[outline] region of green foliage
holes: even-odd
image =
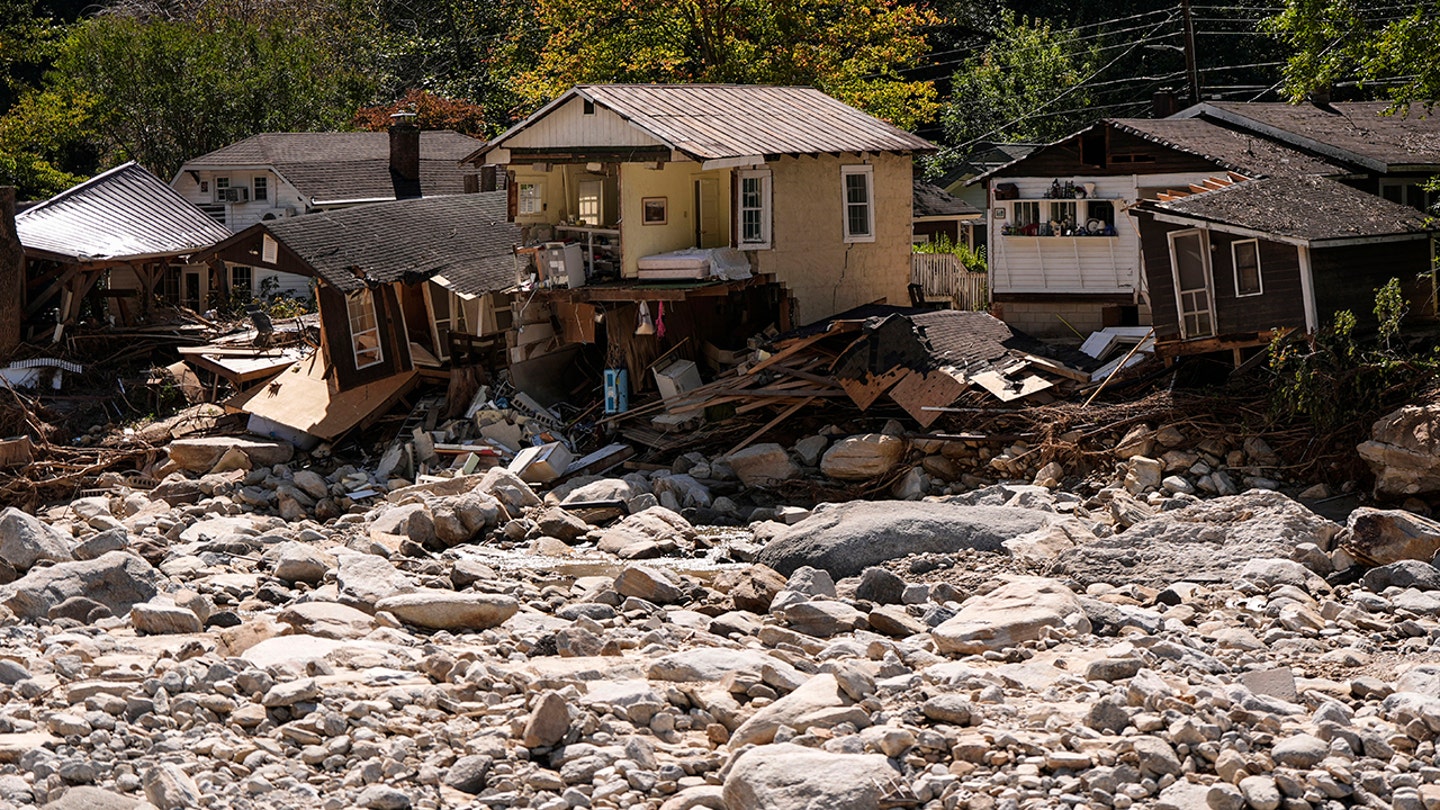
[[[1420,0],[1411,9],[1398,11],[1394,5],[1368,3],[1357,0],[1287,0],[1282,11],[1267,23],[1267,29],[1291,50],[1284,72],[1286,93],[1297,101],[1309,93],[1352,79],[1361,85],[1380,84],[1399,107],[1421,102],[1428,110],[1440,97],[1440,0]]]
[[[290,30],[278,22],[264,25],[229,16],[204,21],[133,17],[113,14],[92,18],[75,27],[62,45],[49,84],[75,99],[88,99],[87,119],[99,134],[110,163],[132,157],[164,178],[174,174],[183,161],[259,132],[334,129],[342,127],[367,91],[366,79],[350,68],[320,39]]]
[[[933,117],[935,90],[931,82],[903,79],[899,72],[916,65],[928,49],[924,30],[939,19],[923,7],[892,0],[780,0],[535,0],[535,20],[544,38],[535,66],[514,77],[519,95],[533,109],[574,84],[590,82],[725,82],[813,86],[902,128],[911,128]]]
[[[1072,32],[1056,31],[1048,21],[1023,18],[1012,12],[1003,12],[993,39],[979,54],[967,60],[952,76],[952,101],[943,107],[940,118],[949,142],[959,150],[981,140],[1045,142],[1055,140],[1094,120],[1094,114],[1084,109],[1093,105],[1094,95],[1084,82],[1098,68],[1098,56]]]
[[[0,185],[15,185],[20,199],[45,199],[81,181],[95,169],[96,133],[91,129],[86,112],[88,101],[53,90],[27,90],[13,107],[0,120]]]
[[[1380,322],[1379,347],[1364,348],[1355,336],[1357,317],[1349,310],[1337,312],[1332,324],[1307,341],[1290,332],[1276,335],[1268,348],[1270,370],[1274,376],[1271,398],[1272,409],[1278,416],[1307,418],[1321,431],[1328,432],[1373,419],[1380,411],[1421,391],[1440,371],[1440,362],[1432,357],[1407,355],[1395,345],[1407,307],[1398,279],[1392,279],[1376,292],[1375,313]]]
[[[920,254],[954,254],[967,271],[977,273],[987,273],[987,268],[986,250],[984,245],[972,249],[968,244],[952,242],[947,234],[940,234],[934,241],[913,245],[913,252]]]

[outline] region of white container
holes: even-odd
[[[546,444],[527,448],[520,451],[508,466],[509,471],[516,474],[527,483],[548,483],[562,476],[573,460],[573,454],[559,441]]]
[[[692,360],[677,360],[661,370],[654,371],[657,387],[663,399],[668,401],[700,386],[702,382],[697,366]]]

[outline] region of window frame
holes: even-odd
[[[872,164],[855,164],[841,166],[842,233],[844,243],[872,243],[876,241],[875,226],[874,171]],[[860,204],[851,202],[849,196],[851,176],[864,177],[865,199],[864,203],[867,226],[867,232],[858,234],[851,232],[851,210]]]
[[[1264,294],[1263,271],[1263,264],[1261,259],[1259,239],[1252,238],[1250,239],[1236,240],[1231,243],[1232,270],[1235,293],[1237,298],[1260,296]],[[1241,281],[1239,274],[1238,247],[1243,244],[1254,245],[1254,260],[1256,284],[1256,290],[1249,292],[1242,292]]]
[[[268,186],[268,176],[262,175],[252,177],[251,196],[252,201],[269,201]]]
[[[1169,232],[1167,236],[1170,264],[1179,329],[1183,340],[1192,340],[1213,337],[1218,334],[1217,316],[1215,302],[1213,265],[1211,253],[1210,230],[1201,228],[1188,228]],[[1206,331],[1200,331],[1199,310],[1187,310],[1185,296],[1203,292],[1194,289],[1183,292],[1179,262],[1179,252],[1176,246],[1178,240],[1194,236],[1198,240],[1197,251],[1205,284],[1204,292],[1207,308],[1204,312],[1208,326]],[[1193,335],[1186,318],[1197,318]]]
[[[247,300],[253,300],[255,295],[254,267],[246,265],[230,265],[230,290],[233,295],[240,286],[238,279],[241,274],[245,275],[244,290]]]
[[[354,365],[357,371],[373,367],[384,363],[384,352],[380,334],[377,304],[373,290],[367,287],[354,294],[345,296],[352,354]],[[371,327],[356,331],[356,316],[363,318],[366,314],[363,308],[357,312],[356,306],[364,307],[368,304],[370,318],[375,323]],[[361,347],[359,342],[361,337],[370,334],[374,339],[373,347]],[[374,359],[362,364],[361,355],[367,355],[374,352]]]
[[[773,245],[773,200],[772,193],[773,177],[770,169],[751,169],[736,172],[735,214],[736,230],[736,248],[742,250],[760,250],[771,249]],[[758,212],[760,233],[759,239],[747,239],[745,231],[745,213],[752,210]],[[747,180],[759,180],[759,205],[754,207],[745,205],[745,184]]]
[[[541,179],[517,180],[516,203],[516,217],[539,217],[544,215],[546,207],[545,202],[545,181]],[[533,197],[526,198],[526,187],[534,188]],[[527,210],[527,203],[534,203],[534,210]]]

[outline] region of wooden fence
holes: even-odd
[[[988,310],[990,305],[987,274],[968,271],[954,254],[912,254],[912,263],[910,283],[920,285],[927,300],[948,300],[955,308],[963,310]]]

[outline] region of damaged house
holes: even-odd
[[[335,438],[385,412],[423,377],[446,381],[449,374],[439,371],[457,350],[466,354],[468,363],[485,366],[485,343],[502,352],[510,318],[508,290],[515,282],[519,230],[505,221],[505,194],[493,192],[390,202],[258,223],[221,242],[203,255],[206,259],[288,273],[315,280],[321,327],[320,350],[264,385],[241,393],[227,404],[249,414],[251,431],[285,437],[304,445]]]
[[[154,296],[176,290],[184,278],[203,276],[206,267],[191,260],[191,255],[226,238],[229,232],[144,168],[129,162],[98,175],[16,215],[16,227],[27,261],[27,284],[23,294],[28,340],[49,333],[54,341],[84,318],[121,325],[137,324],[149,314]]]
[[[232,232],[239,232],[259,222],[269,222],[299,215],[394,200],[453,195],[480,190],[479,178],[461,169],[459,161],[484,142],[452,131],[422,131],[401,114],[388,132],[339,132],[261,133],[185,162],[170,184],[174,189]],[[230,264],[213,274],[183,278],[177,295],[200,309],[214,291],[256,295],[266,286],[304,299],[309,294],[307,278],[243,264]]]

